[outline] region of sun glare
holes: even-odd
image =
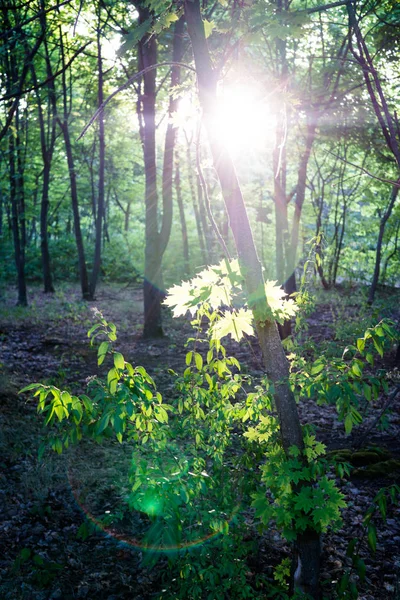
[[[233,157],[248,155],[253,155],[273,146],[275,139],[275,116],[264,95],[257,87],[237,83],[221,85],[218,91],[218,101],[215,112],[215,127],[219,138],[227,147]],[[198,110],[190,96],[185,96],[180,99],[178,112],[175,117],[176,125],[184,128],[187,135],[190,139],[196,130],[198,119]]]
[[[274,144],[275,126],[275,117],[262,94],[257,88],[239,84],[222,86],[218,100],[216,125],[219,135],[230,151],[233,156],[255,152],[259,152]]]

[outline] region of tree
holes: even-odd
[[[263,357],[266,373],[275,386],[275,400],[280,426],[283,447],[288,454],[290,447],[295,446],[301,451],[304,447],[303,438],[295,400],[288,384],[289,366],[279,336],[276,324],[272,318],[266,299],[262,269],[255,247],[246,209],[234,166],[227,150],[221,143],[215,134],[214,109],[216,102],[216,91],[217,77],[212,65],[205,35],[199,0],[194,1],[186,0],[184,5],[186,18],[197,72],[199,98],[202,109],[215,169],[218,176],[236,247],[243,276],[246,282],[249,305],[253,312],[256,330]],[[318,588],[320,549],[319,535],[315,531],[307,530],[303,534],[299,534],[296,541],[297,548],[296,579],[295,586],[317,599],[319,593]]]
[[[396,113],[392,114],[389,101],[384,91],[381,80],[360,27],[360,18],[356,11],[357,6],[356,2],[347,2],[347,9],[349,24],[349,35],[351,52],[361,68],[366,87],[376,116],[388,148],[393,156],[397,167],[397,180],[393,182],[389,199],[386,206],[380,215],[379,231],[376,248],[375,267],[368,299],[369,304],[373,303],[377,286],[379,281],[383,238],[387,222],[391,215],[398,196],[400,181],[398,169],[400,168],[400,148],[399,143],[400,129]]]

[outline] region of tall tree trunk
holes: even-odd
[[[160,237],[158,229],[158,197],[157,186],[155,124],[156,78],[156,68],[143,75],[144,92],[141,98],[141,110],[143,117],[143,143],[145,178],[145,244],[144,295],[144,329],[143,334],[145,338],[163,337],[161,306],[162,295],[160,290],[161,272]],[[145,68],[157,64],[157,43],[155,35],[146,35],[139,43],[139,69]],[[136,4],[139,12],[139,25],[143,23],[152,17],[151,11],[141,2]]]
[[[184,275],[188,276],[190,272],[189,259],[189,251],[187,229],[181,186],[180,179],[180,172],[179,157],[177,157],[175,163],[175,184],[176,194],[179,211],[181,227],[182,237],[183,250],[184,266]]]
[[[36,90],[36,95],[38,110],[41,149],[43,164],[43,171],[42,192],[40,216],[40,234],[44,293],[54,293],[54,288],[51,271],[48,234],[49,191],[51,166],[55,142],[56,124],[54,82],[52,79],[47,86],[48,93],[47,98],[47,109],[49,113],[49,130],[46,131],[45,119],[40,92],[38,88]],[[48,52],[47,42],[45,40],[46,67],[47,78],[51,78],[52,74],[50,59]],[[36,71],[33,63],[31,69],[33,83],[37,87],[37,80]]]
[[[168,124],[165,138],[163,168],[162,187],[163,215],[160,236],[160,243],[159,250],[161,261],[169,240],[172,224],[173,208],[173,178],[174,156],[177,129],[171,120],[172,115],[175,113],[178,107],[178,100],[174,95],[174,88],[180,84],[181,79],[180,66],[173,65],[171,71],[171,86],[172,90],[170,94],[168,115],[170,120]],[[185,21],[182,15],[179,20],[175,23],[174,31],[172,57],[172,61],[175,63],[181,62],[184,50],[183,45],[184,27]]]
[[[80,222],[78,194],[75,165],[69,130],[69,118],[67,89],[65,69],[65,59],[63,37],[60,29],[59,41],[60,39],[60,47],[63,70],[61,78],[62,86],[63,109],[62,118],[57,113],[57,120],[64,138],[69,173],[70,183],[71,200],[74,224],[74,231],[77,249],[80,281],[83,300],[92,300],[89,286],[82,232]]]
[[[14,245],[14,254],[17,273],[18,298],[17,305],[22,306],[27,306],[27,294],[25,274],[25,244],[24,235],[22,229],[21,217],[25,218],[21,213],[21,200],[20,196],[21,186],[19,179],[21,175],[18,171],[18,162],[15,155],[17,151],[15,141],[18,146],[18,139],[14,138],[14,132],[12,129],[9,134],[9,165],[10,187],[10,196],[12,220],[12,229]],[[16,132],[18,127],[18,107],[14,114],[16,119]]]
[[[204,25],[201,17],[199,0],[185,0],[185,11],[197,72],[200,103],[203,109],[204,117],[215,168],[220,182],[222,193],[229,217],[231,228],[244,278],[246,282],[249,304],[254,314],[255,326],[261,348],[266,373],[275,386],[274,398],[279,419],[283,448],[288,455],[289,447],[295,445],[300,449],[304,448],[302,432],[295,400],[288,383],[289,367],[279,336],[275,322],[271,318],[267,302],[261,264],[258,258],[244,201],[232,161],[228,152],[221,144],[215,135],[214,110],[216,103],[216,74],[212,66],[204,31]],[[308,530],[297,537],[296,588],[310,594],[316,599],[319,594],[318,587],[320,552],[319,535],[314,531]]]
[[[96,218],[95,227],[95,245],[93,265],[90,281],[90,294],[93,299],[94,297],[101,265],[102,236],[104,219],[105,193],[105,142],[104,119],[103,111],[101,111],[98,117],[99,133],[99,171]],[[97,57],[98,79],[98,107],[102,106],[104,98],[103,95],[103,66],[101,40],[101,36],[100,7],[99,8],[99,14],[97,34]]]
[[[380,221],[378,238],[377,242],[374,273],[369,291],[368,300],[368,304],[372,305],[374,300],[376,290],[379,282],[380,268],[381,264],[382,246],[386,225],[387,222],[391,214],[399,192],[400,178],[392,188],[390,200],[383,216]]]

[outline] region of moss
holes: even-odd
[[[390,475],[394,478],[400,477],[400,460],[393,459],[389,459],[384,461],[378,462],[365,467],[366,468],[358,468],[353,471],[353,475],[357,477],[369,479],[375,479],[383,477]]]
[[[351,457],[350,462],[356,467],[376,464],[381,462],[386,461],[391,459],[391,454],[387,450],[379,449],[367,449],[354,452]]]

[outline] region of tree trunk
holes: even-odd
[[[196,224],[198,235],[200,249],[203,265],[207,265],[209,261],[208,247],[206,245],[205,236],[206,238],[205,229],[207,225],[204,221],[204,216],[202,217],[199,207],[194,184],[192,161],[191,160],[190,143],[188,139],[186,139],[186,158],[187,174],[189,183],[189,187],[194,211]]]
[[[17,273],[18,299],[17,306],[27,306],[27,293],[25,275],[25,246],[20,219],[21,215],[20,210],[21,210],[19,194],[20,187],[18,180],[21,174],[16,170],[14,130],[11,130],[9,134],[9,164],[10,186],[10,197],[12,217],[12,229],[14,245],[14,254]],[[16,122],[16,130],[17,124],[18,108],[15,112]]]
[[[103,111],[101,111],[98,117],[99,131],[99,170],[98,187],[97,204],[95,228],[95,246],[93,266],[90,281],[90,294],[93,299],[94,297],[101,265],[102,234],[103,230],[105,197],[105,142],[104,119]],[[97,37],[97,56],[98,78],[98,106],[102,106],[103,102],[103,68],[101,38],[101,30],[100,13],[99,15]],[[99,7],[99,14],[101,9]]]
[[[156,157],[155,121],[156,81],[156,68],[143,75],[144,87],[144,92],[141,98],[141,103],[143,119],[143,143],[145,178],[145,246],[144,293],[144,327],[143,336],[146,338],[163,337],[161,307],[162,295],[160,290],[161,272],[160,237],[158,229],[158,203]],[[139,43],[139,58],[140,68],[145,68],[157,64],[157,43],[155,35],[146,35]],[[139,24],[143,23],[151,17],[151,13],[148,8],[141,3],[137,3],[139,14]]]
[[[60,29],[60,47],[63,70],[61,79],[62,85],[63,111],[63,119],[57,113],[57,120],[64,138],[70,181],[71,200],[74,224],[74,231],[78,255],[79,273],[82,295],[83,300],[91,300],[92,298],[90,293],[89,284],[82,233],[80,223],[79,205],[75,165],[72,148],[69,130],[67,92],[63,38],[62,34]]]
[[[215,168],[220,182],[222,193],[229,217],[230,224],[247,290],[249,305],[254,314],[255,326],[261,348],[266,373],[275,386],[274,398],[277,410],[283,447],[286,453],[293,444],[300,449],[304,448],[302,432],[295,399],[288,385],[289,367],[279,336],[275,322],[272,320],[266,298],[262,268],[258,258],[244,201],[232,161],[226,148],[222,146],[215,135],[214,110],[216,103],[216,74],[212,67],[201,16],[199,0],[185,0],[185,11],[197,72],[200,104],[202,108]],[[319,537],[314,531],[308,531],[297,537],[296,587],[303,592],[310,593],[315,599],[319,595],[318,584],[320,552]]]
[[[386,224],[391,214],[399,192],[400,178],[396,185],[392,187],[391,197],[387,208],[380,222],[376,251],[375,265],[373,277],[369,291],[368,302],[369,306],[373,304],[377,287],[379,282],[380,269],[383,239],[385,231]]]
[[[177,129],[170,120],[167,127],[164,150],[162,189],[163,213],[162,224],[160,234],[160,245],[159,250],[161,261],[169,240],[172,225],[173,207],[173,178],[174,156]],[[184,51],[183,46],[184,25],[185,21],[182,15],[179,20],[175,23],[173,42],[172,61],[176,63],[181,62]],[[173,96],[174,88],[180,84],[181,79],[179,66],[173,65],[171,71],[171,92],[169,102],[169,119],[175,113],[178,107],[178,99]]]
[[[177,157],[175,168],[175,184],[176,194],[179,211],[181,227],[182,237],[183,250],[184,266],[184,275],[188,277],[190,273],[189,258],[189,251],[187,229],[181,186],[180,179],[180,173],[179,158]]]
[[[44,293],[54,293],[54,289],[51,270],[48,235],[49,192],[51,165],[55,142],[56,117],[55,110],[54,81],[52,80],[47,86],[48,93],[47,102],[47,109],[51,116],[49,127],[49,131],[46,132],[45,120],[40,92],[38,88],[36,90],[41,149],[43,164],[43,171],[42,192],[40,216],[40,237],[43,277]],[[47,43],[45,41],[45,47],[47,71],[47,77],[52,77],[52,72],[50,60],[48,53]],[[31,69],[33,82],[36,87],[38,83],[34,65],[32,64]]]
[[[295,211],[294,211],[288,257],[287,272],[288,278],[285,283],[285,292],[289,295],[296,291],[296,281],[295,277],[296,259],[299,235],[301,215],[305,197],[307,174],[307,169],[313,143],[315,138],[316,126],[316,116],[312,112],[307,127],[306,143],[304,153],[301,159],[298,172],[298,176],[296,188]]]

